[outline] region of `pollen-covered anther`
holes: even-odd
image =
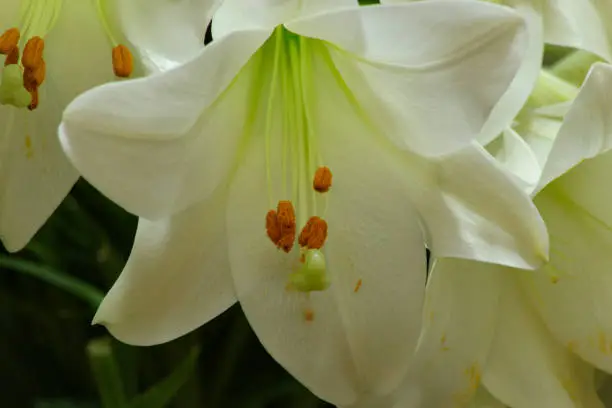
[[[31,101],[29,105],[28,104],[28,109],[32,111],[33,110],[34,110],[38,107],[39,103],[39,96],[38,89],[34,89],[36,90],[30,91],[31,97]]]
[[[14,46],[13,49],[6,54],[6,58],[4,64],[4,66],[14,65],[18,64],[20,55],[19,48],[18,46]]]
[[[116,46],[112,50],[112,62],[114,74],[118,77],[124,78],[128,77],[132,74],[133,70],[133,58],[132,54],[128,48],[124,45],[121,44]]]
[[[312,216],[303,228],[298,238],[298,242],[301,247],[306,247],[310,249],[319,249],[323,247],[327,237],[328,226],[325,220],[317,216]]]
[[[291,251],[295,240],[296,230],[296,219],[293,204],[289,201],[279,201],[277,207],[277,219],[281,235],[277,245],[281,249],[287,253]]]
[[[38,66],[36,70],[28,69],[24,69],[23,78],[24,87],[31,92],[37,89],[44,82],[46,75],[46,64],[44,60],[42,60],[40,65]]]
[[[279,201],[276,211],[272,210],[268,211],[266,218],[266,232],[271,241],[279,248],[288,253],[292,248],[295,240],[296,230],[296,221],[294,209],[292,203],[289,201]]]
[[[323,193],[327,192],[331,188],[332,182],[332,174],[329,168],[325,166],[321,166],[316,170],[313,181],[313,189],[318,192]]]
[[[0,54],[9,55],[18,45],[20,37],[20,31],[16,28],[10,28],[3,33],[0,37]]]
[[[29,69],[33,71],[37,70],[43,62],[44,41],[41,37],[35,36],[28,40],[24,48],[23,53],[21,60],[22,64],[25,69]]]

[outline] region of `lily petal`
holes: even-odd
[[[602,407],[597,398],[592,377],[592,370],[576,359],[570,353],[554,340],[530,305],[529,298],[523,294],[516,278],[517,271],[509,270],[504,276],[504,288],[497,332],[483,375],[483,384],[494,396],[508,406],[519,408],[539,408],[543,407],[572,408],[587,406],[595,408]],[[582,370],[591,370],[590,378],[584,375]],[[525,270],[517,273],[534,275]],[[587,400],[592,405],[581,405]]]
[[[572,106],[568,112],[556,138],[543,170],[542,176],[538,185],[538,191],[554,180],[585,159],[591,158],[610,149],[612,145],[612,124],[609,113],[612,102],[611,96],[607,91],[612,85],[612,65],[597,63],[592,66],[581,89]]]
[[[420,194],[413,195],[428,232],[428,245],[436,257],[454,257],[496,263],[520,268],[531,269],[539,267],[547,259],[548,249],[548,237],[545,225],[532,201],[489,154],[481,146],[473,145],[468,148],[434,161],[432,187],[428,187]]]
[[[531,0],[510,0],[505,3],[512,6],[515,11],[525,19],[527,34],[527,48],[519,69],[509,87],[491,113],[479,136],[479,142],[484,145],[490,142],[502,132],[520,111],[527,100],[536,83],[541,68],[544,49],[542,11],[540,2]]]
[[[510,173],[526,193],[529,194],[534,190],[540,178],[541,172],[541,168],[535,153],[527,142],[512,129],[508,127],[503,133],[502,137],[492,143],[493,146],[487,146],[488,150]]]
[[[305,294],[286,290],[289,274],[300,266],[296,250],[288,255],[278,251],[265,235],[261,225],[271,204],[262,192],[267,191],[265,142],[255,137],[232,183],[228,211],[228,233],[232,271],[239,300],[253,328],[264,346],[277,361],[318,396],[337,405],[350,406],[370,397],[385,396],[397,387],[407,371],[419,332],[425,273],[425,250],[418,216],[411,206],[403,172],[398,170],[375,139],[328,77],[316,74],[318,88],[310,91],[311,95],[325,95],[311,104],[319,109],[309,115],[312,132],[317,135],[324,164],[333,171],[334,185],[326,195],[328,202],[327,211],[322,214],[329,224],[329,235],[324,248],[331,285],[326,291]],[[281,135],[275,135],[267,144],[280,146]],[[304,317],[305,310],[313,313],[309,320]],[[329,120],[329,112],[334,112],[334,120]],[[271,160],[280,155],[270,154]]]
[[[228,257],[225,222],[226,192],[221,190],[208,201],[196,205],[170,218],[158,221],[139,220],[134,246],[127,264],[120,276],[101,304],[94,318],[94,323],[103,324],[117,338],[126,343],[136,345],[149,345],[163,343],[181,336],[207,322],[221,313],[236,301]]]
[[[224,0],[214,15],[212,26],[213,39],[218,39],[234,31],[257,28],[270,29],[280,24],[286,23],[297,18],[327,12],[339,8],[358,7],[358,0],[310,0],[306,1],[298,0]]]
[[[551,262],[543,269],[548,273],[531,277],[526,283],[542,317],[559,342],[567,345],[585,360],[602,369],[612,373],[612,327],[607,309],[612,306],[612,278],[609,273],[612,260],[609,249],[612,244],[612,229],[609,223],[612,218],[610,210],[610,200],[600,202],[597,207],[591,209],[588,203],[603,199],[600,193],[602,182],[606,183],[609,171],[598,176],[593,170],[601,171],[602,167],[595,167],[598,161],[608,163],[606,169],[610,170],[611,158],[608,153],[602,157],[585,162],[542,191],[535,200],[548,225],[551,236]],[[589,179],[590,190],[578,187],[586,197],[575,196],[571,189],[575,182],[584,182],[584,177],[572,178],[573,173],[585,171],[597,175]],[[607,220],[598,218],[597,211],[607,210]]]
[[[490,394],[486,389],[487,388],[480,386],[477,391],[476,394],[468,407],[469,408],[507,408],[507,406],[505,405]]]
[[[235,161],[235,152],[243,133],[243,123],[247,115],[252,75],[256,75],[257,61],[252,62],[234,82],[236,76],[270,33],[261,31],[236,33],[210,45],[198,57],[174,70],[145,78],[110,84],[94,89],[81,95],[66,109],[60,131],[60,138],[66,152],[84,177],[119,204],[137,215],[152,219],[170,215],[208,197],[226,178]]]
[[[167,70],[198,55],[200,50],[204,47],[204,37],[213,12],[222,0],[181,0],[177,1],[159,0],[136,0],[124,1],[116,0],[116,14],[122,30],[126,37],[136,48],[146,68],[151,71]]]
[[[400,147],[428,156],[439,156],[466,145],[478,135],[493,108],[515,75],[522,57],[524,34],[522,18],[510,9],[481,2],[467,1],[434,1],[407,4],[339,10],[287,23],[288,29],[302,35],[322,39],[332,44],[331,57],[347,86],[374,122]]]
[[[464,407],[471,399],[476,391],[495,332],[500,294],[502,289],[498,266],[478,262],[454,259],[437,259],[434,264],[428,279],[424,316],[424,325],[417,349],[415,363],[412,369],[414,379],[411,385],[417,387],[421,392],[421,406],[431,408]]]
[[[56,137],[53,130],[57,128],[62,109],[51,103],[43,104],[34,113],[7,106],[0,106],[0,238],[7,250],[12,252],[22,249],[51,215],[66,196],[78,178],[78,174],[66,158]]]
[[[609,1],[577,0],[556,0],[545,2],[546,6],[543,9],[545,25],[545,41],[549,43],[586,50],[596,54],[609,61],[612,60],[611,26],[609,22],[612,17],[612,5]]]

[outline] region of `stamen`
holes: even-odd
[[[38,107],[39,103],[39,96],[38,89],[34,89],[36,90],[30,91],[31,99],[31,101],[29,105],[28,104],[28,109],[31,111],[36,109]]]
[[[332,174],[329,168],[325,166],[320,166],[316,171],[314,176],[313,185],[314,190],[318,192],[323,193],[328,192],[332,184]]]
[[[25,69],[23,75],[23,81],[25,89],[31,92],[37,89],[44,81],[46,74],[46,64],[44,60],[42,60],[41,63],[36,70]]]
[[[119,44],[112,49],[112,62],[114,74],[118,77],[124,78],[128,77],[132,74],[133,70],[133,57],[129,49],[125,45]]]
[[[279,248],[288,253],[292,248],[295,240],[296,230],[296,221],[294,209],[292,203],[289,201],[279,201],[277,208],[277,211],[269,210],[266,216],[266,232],[271,241]]]
[[[15,45],[8,53],[5,60],[4,65],[5,67],[10,65],[14,65],[18,64],[19,60],[19,47]]]
[[[266,231],[268,236],[273,243],[277,245],[281,237],[280,227],[278,223],[277,214],[275,210],[269,210],[266,216]]]
[[[296,230],[296,219],[294,209],[291,201],[279,201],[277,208],[277,218],[280,229],[281,236],[277,244],[278,247],[287,253],[291,251],[295,240]]]
[[[0,37],[0,54],[9,55],[14,49],[18,44],[20,37],[20,31],[16,28],[10,28],[3,33]]]
[[[23,51],[23,55],[21,61],[24,68],[36,71],[43,62],[44,40],[40,37],[36,36],[29,39],[26,44]]]
[[[300,246],[309,248],[310,249],[318,249],[322,248],[326,240],[328,227],[326,221],[319,217],[314,216],[309,219],[299,235],[298,242]]]

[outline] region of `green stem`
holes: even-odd
[[[103,293],[93,286],[67,274],[58,271],[48,266],[39,264],[29,261],[2,255],[0,255],[0,269],[5,268],[9,269],[29,275],[51,284],[72,294],[86,302],[95,309],[98,307],[104,296]]]
[[[110,338],[99,338],[89,342],[86,349],[90,364],[91,370],[95,380],[101,400],[101,404],[103,408],[128,408],[129,406],[125,395],[118,365],[114,358]]]
[[[569,54],[557,62],[550,68],[550,72],[556,76],[576,86],[581,86],[591,66],[596,62],[604,61],[603,59],[596,55],[583,50],[579,50]]]

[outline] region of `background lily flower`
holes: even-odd
[[[258,337],[273,357],[317,395],[336,404],[349,405],[369,396],[386,395],[399,384],[408,369],[419,332],[425,267],[425,243],[436,253],[526,267],[540,266],[547,253],[546,232],[533,204],[480,147],[470,144],[515,73],[521,57],[522,19],[509,9],[477,2],[430,2],[403,6],[349,7],[344,3],[302,2],[275,3],[268,15],[265,1],[245,15],[254,16],[239,27],[224,26],[224,16],[235,13],[243,3],[228,1],[216,12],[212,30],[219,36],[194,58],[167,72],[136,80],[104,85],[80,96],[66,110],[59,134],[66,152],[85,177],[109,197],[141,218],[129,263],[97,312],[95,321],[106,325],[113,335],[128,343],[146,345],[169,341],[212,319],[238,300]],[[322,168],[333,176],[330,188],[316,187],[331,179],[317,176]],[[304,227],[320,225],[314,233]]]
[[[130,39],[138,52],[166,66],[172,61],[183,58],[187,50],[193,55],[194,38],[174,29],[170,37],[177,45],[169,54],[161,43],[153,44],[141,29],[130,24],[130,32],[123,33],[115,12],[120,12],[124,20],[132,18],[144,26],[159,17],[152,11],[143,14],[143,1],[133,1],[116,3],[103,0],[91,1],[62,1],[11,0],[2,2],[2,12],[0,16],[0,63],[5,66],[0,69],[0,206],[0,238],[9,252],[21,249],[38,230],[64,198],[78,178],[78,173],[65,157],[56,136],[56,130],[60,122],[62,111],[76,95],[96,85],[114,80],[117,76],[130,76],[136,62],[126,46]],[[157,28],[157,35],[169,34],[163,28]],[[203,32],[196,43],[202,48]],[[177,10],[186,6],[164,6]],[[167,2],[157,1],[159,13],[162,4]],[[180,27],[190,28],[186,21]],[[139,15],[135,18],[137,8]]]
[[[551,239],[551,261],[534,273],[466,260],[437,259],[429,278],[424,316],[428,317],[417,350],[419,380],[414,380],[422,391],[423,405],[428,407],[467,406],[482,380],[487,390],[503,403],[514,408],[551,406],[558,407],[603,407],[596,394],[593,376],[595,367],[611,374],[612,366],[609,338],[612,332],[612,322],[607,312],[612,284],[609,279],[611,234],[610,197],[602,186],[609,173],[612,130],[607,121],[612,104],[607,91],[612,83],[612,65],[595,64],[569,110],[539,175],[534,200],[547,224]],[[508,168],[512,171],[519,168],[521,160],[513,160]],[[532,152],[525,158],[532,163],[536,153]],[[521,176],[522,168],[514,173]]]

